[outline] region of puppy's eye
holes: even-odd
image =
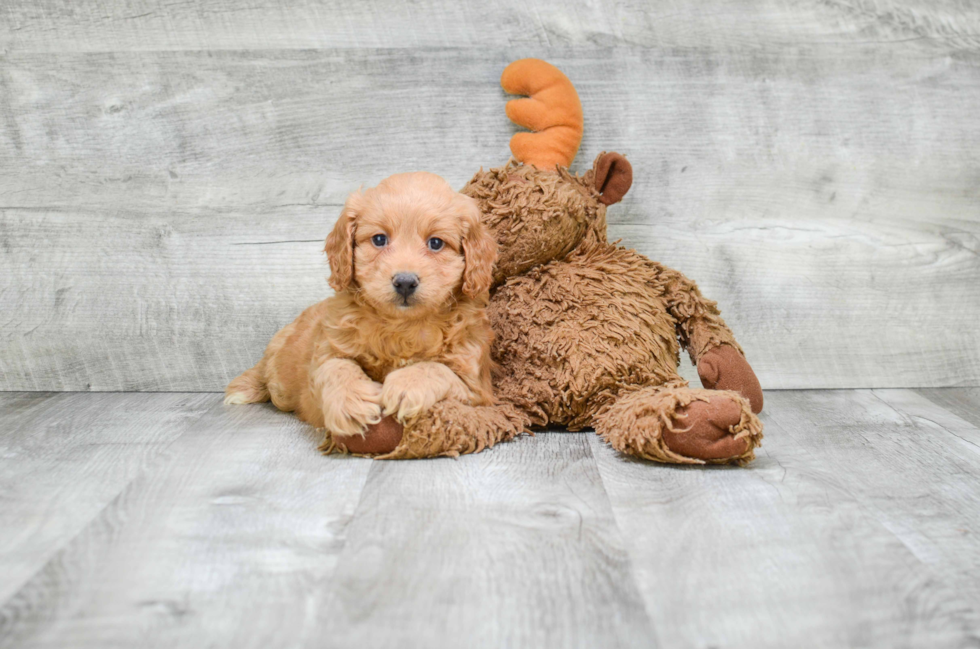
[[[388,242],[388,237],[384,234],[375,234],[371,240],[373,245],[378,248],[382,248],[386,246]]]
[[[427,244],[429,249],[433,251],[438,251],[442,249],[445,244],[443,240],[437,237],[433,237],[428,240]]]

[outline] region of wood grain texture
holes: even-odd
[[[943,389],[924,389],[915,391],[920,395],[975,426],[980,427],[980,388],[945,388]]]
[[[4,217],[6,253],[0,261],[0,303],[11,308],[0,310],[4,350],[0,357],[1,389],[21,385],[28,389],[93,390],[221,390],[232,377],[258,360],[272,334],[309,305],[329,295],[322,238],[339,209],[291,207],[248,216],[231,213],[185,214],[120,213],[112,216],[95,213],[8,211]],[[58,266],[57,272],[36,273],[36,268]]]
[[[456,460],[381,462],[316,453],[316,432],[268,406],[225,407],[214,394],[0,394],[0,488],[0,647],[265,647],[274,646],[743,647],[832,646],[970,647],[980,628],[980,428],[911,390],[771,392],[767,393],[766,437],[757,460],[747,468],[666,466],[624,458],[592,434],[542,433]]]
[[[169,450],[167,460],[137,477],[0,609],[0,647],[62,647],[204,646],[216,642],[232,647],[295,646],[316,629],[309,627],[315,594],[325,587],[344,543],[344,534],[371,464],[370,460],[346,457],[325,458],[316,451],[318,439],[313,429],[269,406],[234,407],[221,404],[217,395],[206,395],[212,408],[184,428]],[[49,479],[58,479],[53,467],[46,474]]]
[[[492,452],[461,458],[375,464],[365,488],[333,579],[333,590],[320,616],[332,642],[341,647],[584,647],[658,646],[595,465],[586,434],[544,434],[495,447]]]
[[[790,45],[817,43],[938,44],[974,51],[980,47],[980,10],[968,0],[844,0],[731,2],[706,0],[695,5],[681,0],[659,0],[655,3],[615,0],[575,3],[547,0],[530,4],[508,0],[491,3],[453,3],[425,0],[407,4],[393,0],[366,2],[335,2],[327,0],[276,2],[213,0],[203,3],[161,3],[150,0],[107,0],[96,4],[57,0],[7,0],[0,8],[0,50],[15,53],[30,51],[70,52],[176,50],[474,47],[562,47],[595,48],[623,43],[654,47],[757,47],[762,43]]]
[[[501,4],[486,7],[417,3],[233,3],[186,4],[29,2],[18,0],[0,7],[0,302],[0,389],[218,390],[256,359],[272,333],[323,294],[315,241],[323,238],[347,192],[398,171],[428,169],[461,186],[477,168],[504,162],[513,128],[505,118],[498,74],[516,56],[543,56],[561,67],[580,88],[587,128],[576,168],[585,169],[600,150],[621,150],[635,165],[634,189],[610,214],[610,236],[693,277],[723,310],[766,388],[920,387],[980,385],[980,122],[974,117],[980,101],[980,7],[960,0],[939,3],[856,0],[780,3],[639,4],[623,0],[559,7]],[[290,241],[244,252],[238,228],[261,241]],[[176,236],[190,228],[211,242],[206,253]]]
[[[657,646],[585,435],[546,434],[530,443],[505,444],[492,452],[460,459],[385,463],[316,453],[315,431],[268,406],[229,407],[207,394],[212,407],[192,420],[173,395],[73,395],[96,410],[114,399],[134,425],[143,420],[131,407],[187,419],[163,459],[144,471],[101,508],[85,512],[91,519],[79,533],[63,534],[61,547],[0,602],[0,647],[265,646],[404,646],[494,646],[536,647]],[[99,475],[70,476],[51,465],[35,467],[36,478],[85,492],[99,482]],[[21,493],[14,498],[15,506],[27,507],[58,495]],[[58,408],[40,403],[32,408],[56,423],[63,417]],[[55,450],[56,440],[42,439],[32,454],[40,457]],[[11,532],[25,532],[26,522],[11,519]]]
[[[0,393],[0,582],[0,602],[5,602],[113,500],[138,475],[167,457],[168,447],[183,433],[187,424],[201,416],[206,405],[214,402],[216,396],[177,394],[164,395]]]
[[[672,467],[659,470],[617,455],[598,440],[592,441],[599,469],[625,539],[661,644],[668,646],[871,646],[948,647],[969,645],[980,627],[977,533],[979,524],[980,454],[966,439],[978,440],[979,430],[910,391],[767,392],[766,435],[759,457],[749,468],[688,469]]]

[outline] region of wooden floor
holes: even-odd
[[[545,433],[456,460],[388,462],[318,455],[316,435],[293,418],[264,406],[228,407],[217,394],[0,393],[0,647],[275,646],[424,647],[801,647],[805,646],[948,647],[980,644],[980,388],[942,390],[802,391],[767,393],[765,445],[751,467],[665,467],[619,456],[591,434]]]

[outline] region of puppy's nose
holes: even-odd
[[[413,273],[397,273],[392,280],[392,284],[398,294],[400,294],[403,298],[407,298],[414,293],[419,284],[419,279],[417,274]]]

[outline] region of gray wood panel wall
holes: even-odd
[[[609,213],[612,237],[690,275],[717,301],[767,388],[914,387],[980,385],[980,4],[967,0],[636,1],[451,3],[214,0],[171,4],[132,0],[5,0],[0,6],[0,390],[218,390],[257,359],[269,337],[307,305],[328,295],[321,244],[348,192],[399,171],[425,168],[461,186],[476,169],[505,162],[513,127],[505,118],[498,74],[509,61],[529,55],[551,60],[573,78],[585,105],[586,133],[576,165],[581,171],[602,149],[625,152],[636,169],[633,192]]]

